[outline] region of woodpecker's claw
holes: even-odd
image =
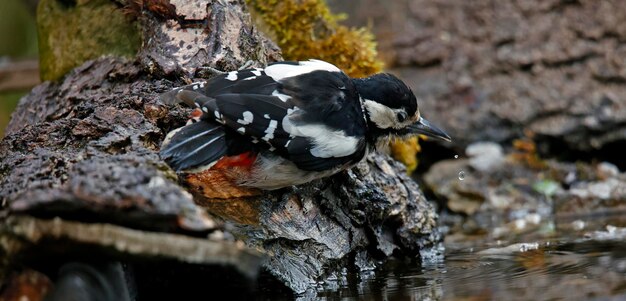
[[[414,134],[422,134],[431,137],[451,142],[451,137],[446,133],[442,130],[435,126],[425,119],[420,117],[418,121],[410,126],[409,125],[409,130]]]

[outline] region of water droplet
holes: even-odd
[[[459,180],[461,180],[461,181],[465,179],[465,173],[464,171],[460,171],[458,175]]]
[[[458,159],[459,156],[458,155],[454,155],[454,158],[457,159]]]

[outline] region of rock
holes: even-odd
[[[542,160],[538,162],[529,162],[520,159],[525,157],[518,154],[509,154],[503,158],[502,163],[488,170],[473,169],[470,160],[465,159],[445,160],[434,164],[424,177],[425,183],[452,211],[467,214],[478,223],[480,228],[487,230],[495,237],[503,237],[512,233],[521,233],[540,226],[541,221],[557,218],[576,218],[598,214],[619,213],[626,211],[626,178],[621,172],[606,179],[607,170],[616,171],[605,164],[596,166],[583,163],[566,163],[553,160]],[[466,172],[463,182],[456,177],[460,169]]]
[[[491,142],[478,142],[470,144],[465,151],[466,155],[470,157],[469,163],[471,167],[479,171],[484,172],[488,171],[494,168],[496,168],[504,162],[504,157],[503,153],[502,148],[499,144]]]
[[[591,214],[616,214],[622,212],[626,212],[626,177],[622,174],[606,179],[605,174],[599,173],[595,180],[587,181],[582,181],[575,184],[565,193],[555,196],[554,202],[555,212],[557,216],[570,218],[574,217],[585,216]]]
[[[477,253],[483,256],[493,256],[510,255],[516,253],[521,253],[539,249],[539,243],[516,243],[504,247],[492,248],[482,250]]]
[[[586,238],[587,238],[599,241],[624,241],[626,238],[626,228],[622,227],[618,227],[611,225],[606,225],[606,231],[596,231],[585,234]]]
[[[607,162],[602,162],[597,165],[597,170],[598,176],[602,179],[607,179],[613,177],[615,177],[619,175],[620,171],[617,166],[611,163]]]
[[[361,26],[374,22],[374,30],[387,53],[392,70],[408,83],[421,99],[420,108],[423,115],[446,130],[454,140],[454,147],[463,148],[472,143],[482,141],[505,143],[525,135],[531,135],[543,154],[556,155],[584,153],[616,164],[622,169],[626,167],[620,151],[626,144],[626,65],[623,59],[626,49],[626,30],[620,24],[626,22],[626,8],[620,0],[604,1],[548,1],[532,0],[523,2],[482,0],[469,3],[451,0],[437,1],[400,1],[360,0],[364,5],[338,4],[334,6],[348,13],[350,25]],[[445,148],[453,145],[441,144]]]

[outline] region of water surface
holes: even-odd
[[[446,242],[445,256],[422,263],[393,261],[376,271],[357,274],[346,273],[344,278],[325,282],[316,293],[316,297],[325,300],[626,300],[626,230],[623,226],[624,217],[610,220],[595,217],[584,220],[545,223],[526,233],[512,233],[505,239],[494,239],[488,232],[482,235],[462,235],[451,233]],[[303,295],[302,299],[312,298]]]

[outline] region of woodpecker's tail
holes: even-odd
[[[227,153],[224,128],[220,124],[215,124],[200,120],[200,121],[184,126],[169,133],[163,143],[160,153],[161,158],[167,162],[171,167],[177,171],[182,171],[192,169],[201,169],[210,167]]]

